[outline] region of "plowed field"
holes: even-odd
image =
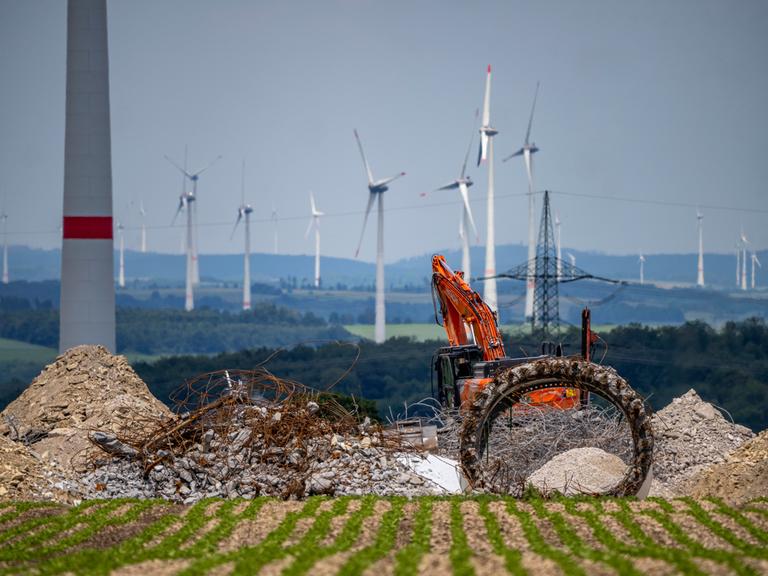
[[[312,498],[303,502],[284,502],[272,499],[240,500],[206,500],[188,508],[159,501],[89,501],[75,508],[39,503],[0,503],[0,574],[120,574],[127,575],[174,574],[365,574],[379,576],[394,574],[643,574],[768,574],[768,500],[762,499],[736,509],[715,501],[653,499],[642,502],[613,499],[517,500],[491,497],[402,499],[398,498]]]

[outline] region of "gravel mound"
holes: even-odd
[[[726,461],[715,465],[696,476],[694,480],[691,495],[695,497],[718,497],[732,504],[741,504],[758,497],[765,497],[768,492],[768,430],[765,430],[729,455]]]
[[[692,479],[707,468],[725,461],[729,454],[755,436],[750,429],[726,420],[718,409],[701,399],[695,390],[691,389],[681,397],[676,398],[668,405],[653,416],[653,427],[656,441],[654,455],[654,486],[652,493],[668,495],[687,495],[690,490]]]
[[[618,484],[626,473],[627,466],[619,457],[597,448],[588,447],[572,449],[557,455],[529,476],[526,483],[545,493],[556,491],[566,495],[573,495],[602,492]]]
[[[167,407],[152,395],[146,385],[133,370],[123,356],[115,356],[102,346],[80,346],[69,350],[44,369],[34,380],[29,387],[0,414],[0,435],[29,446],[44,460],[62,468],[62,473],[82,472],[86,469],[85,455],[91,445],[87,436],[90,430],[119,432],[141,426],[143,422],[169,418],[171,414]]]

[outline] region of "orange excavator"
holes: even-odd
[[[450,345],[439,349],[435,354],[434,368],[437,378],[438,399],[444,406],[453,407],[468,406],[479,392],[492,382],[497,371],[536,360],[546,356],[513,358],[507,357],[497,323],[496,314],[469,285],[464,279],[464,272],[451,270],[443,255],[434,255],[432,259],[432,277],[433,295],[439,303],[444,326]],[[558,409],[572,409],[588,401],[588,393],[565,387],[553,387],[530,392],[524,400],[529,405],[547,406]],[[582,314],[582,355],[589,361],[589,352],[595,335],[591,332],[589,324],[589,309]],[[553,350],[556,356],[563,355],[559,346]]]

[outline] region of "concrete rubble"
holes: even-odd
[[[21,395],[0,414],[0,499],[39,499],[73,502],[88,498],[159,497],[187,504],[213,496],[251,498],[262,494],[294,499],[316,494],[367,494],[412,496],[455,493],[465,488],[453,460],[445,457],[446,444],[442,457],[417,449],[365,419],[362,423],[336,404],[330,403],[294,383],[255,394],[253,388],[246,389],[240,376],[227,372],[206,376],[206,388],[188,390],[198,399],[176,415],[155,398],[122,356],[114,356],[99,346],[83,346],[68,351],[45,369]],[[722,413],[691,390],[654,415],[656,446],[652,495],[764,495],[768,490],[768,438],[765,432],[753,440],[752,431],[727,420]],[[545,491],[556,490],[566,493],[598,492],[621,479],[625,469],[620,457],[596,448],[565,448],[528,477],[528,482]],[[261,384],[280,382],[267,372]]]

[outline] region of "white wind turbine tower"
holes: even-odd
[[[125,263],[124,252],[125,248],[124,235],[124,225],[118,220],[117,227],[119,239],[119,271],[118,284],[120,288],[125,288]]]
[[[539,88],[539,82],[537,84],[524,143],[520,149],[502,160],[505,162],[514,157],[522,156],[524,161],[528,180],[528,274],[526,286],[525,319],[530,319],[533,315],[535,283],[535,266],[536,250],[535,227],[535,206],[532,161],[532,155],[539,150],[535,143],[529,141]]]
[[[493,311],[497,311],[498,307],[497,288],[496,279],[492,277],[496,276],[495,237],[494,176],[493,147],[493,137],[499,132],[490,125],[491,64],[488,64],[483,104],[482,121],[480,129],[480,142],[478,160],[478,165],[487,159],[488,165],[487,231],[486,242],[484,291],[483,296],[486,303]]]
[[[742,266],[741,275],[741,289],[745,291],[747,290],[747,247],[749,242],[742,229],[740,236],[741,246],[742,249],[741,254],[741,262]]]
[[[400,177],[404,176],[405,172],[379,180],[375,180],[365,155],[357,130],[353,130],[367,175],[368,181],[369,196],[359,243],[356,252],[356,258],[359,253],[363,238],[368,217],[375,199],[377,202],[377,239],[376,272],[375,324],[374,339],[376,343],[383,343],[386,338],[385,302],[384,255],[384,230],[383,193],[388,190],[388,184]]]
[[[179,204],[173,219],[172,224],[183,210],[186,212],[185,246],[186,264],[185,295],[185,310],[190,311],[194,309],[193,283],[194,285],[193,268],[192,236],[193,226],[191,204],[195,201],[195,197],[193,193],[184,190],[179,198]]]
[[[315,250],[314,273],[314,287],[319,288],[321,284],[320,271],[320,218],[325,214],[317,209],[313,192],[310,191],[310,196],[311,218],[305,234],[306,239],[314,226],[315,234]]]
[[[462,242],[462,267],[461,269],[464,273],[464,279],[469,282],[471,275],[470,234],[470,228],[477,240],[478,234],[469,202],[468,188],[474,184],[470,177],[466,175],[466,170],[472,143],[471,137],[465,156],[461,172],[459,178],[435,190],[437,191],[459,189],[463,204],[459,230],[459,235]]]
[[[752,252],[751,259],[752,268],[751,273],[752,273],[751,280],[751,288],[754,290],[756,286],[756,265],[761,268],[762,267],[761,263],[758,258],[756,252]]]
[[[9,284],[8,261],[8,240],[7,225],[8,215],[4,210],[0,215],[0,220],[2,220],[3,232],[3,257],[2,280],[3,284]]]
[[[146,212],[144,207],[143,200],[139,203],[139,210],[141,217],[142,221],[141,226],[141,238],[140,249],[142,253],[147,253],[147,245],[146,222]]]
[[[559,213],[560,212],[556,211],[555,218],[555,231],[556,253],[557,262],[556,265],[556,276],[558,281],[562,280],[561,279],[562,273],[562,263],[561,240],[561,222],[559,217]]]
[[[187,206],[192,213],[189,219],[192,224],[192,229],[189,235],[190,240],[189,244],[191,253],[193,284],[198,285],[200,281],[198,257],[197,211],[193,202]],[[165,158],[182,173],[182,175],[192,183],[192,188],[191,195],[193,200],[197,201],[197,187],[200,175],[213,166],[223,156],[219,155],[211,161],[203,168],[193,173],[187,171],[186,166],[183,168],[166,155]]]
[[[639,256],[639,261],[638,259],[640,271],[640,285],[644,285],[644,264],[646,260],[646,259],[642,253]]]
[[[233,237],[240,221],[244,219],[245,238],[244,253],[243,297],[243,303],[242,308],[247,311],[251,309],[251,292],[250,269],[250,259],[251,255],[250,246],[250,217],[254,208],[245,202],[245,161],[243,159],[241,177],[241,203],[239,207],[236,221],[232,233]]]
[[[703,245],[703,215],[697,208],[698,237],[698,252],[697,275],[697,286],[704,287],[704,268]]]
[[[741,266],[740,262],[741,252],[741,246],[739,241],[735,245],[736,254],[737,258],[736,265],[736,283],[737,289],[740,285],[740,274],[741,274],[740,270]]]

